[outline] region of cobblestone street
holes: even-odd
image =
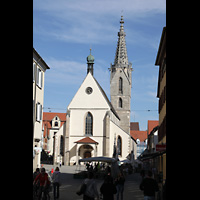
[[[77,166],[62,166],[60,170],[60,171],[62,174],[62,184],[60,187],[60,196],[59,200],[81,200],[83,199],[82,195],[80,196],[77,195],[76,192],[78,189],[83,180],[84,179],[74,179],[73,176],[74,171],[75,173],[76,167]],[[124,200],[143,200],[143,192],[139,189],[139,185],[141,181],[141,178],[139,174],[138,173],[134,173],[136,174],[127,175],[125,183],[124,196]],[[55,169],[55,166],[49,165],[44,165],[44,166],[48,172],[49,171],[53,168]],[[96,180],[97,184],[98,191],[100,191],[99,189],[103,182],[103,180]],[[50,192],[51,199],[53,199],[53,192],[54,191]],[[116,199],[116,194],[115,197]]]

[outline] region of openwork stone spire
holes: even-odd
[[[120,31],[118,33],[118,41],[115,57],[114,64],[116,68],[118,66],[116,65],[127,64],[128,64],[128,58],[127,54],[126,43],[125,39],[126,33],[124,32],[124,28],[123,24],[124,24],[123,16],[121,16],[120,27]]]

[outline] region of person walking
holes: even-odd
[[[57,166],[52,176],[53,183],[54,193],[54,200],[58,199],[59,197],[59,189],[61,181],[61,177],[60,176],[61,174],[59,170],[59,166],[58,168]]]
[[[38,168],[36,168],[36,170],[33,174],[33,182],[37,176],[38,175],[40,174],[40,169]]]
[[[48,179],[48,175],[45,171],[45,168],[41,168],[41,173],[37,175],[37,176],[33,182],[33,186],[36,182],[36,185],[38,180],[40,183],[39,191],[38,196],[38,200],[40,200],[41,199],[42,191],[44,191],[45,198],[47,196],[48,190],[50,186],[50,181]]]
[[[99,200],[99,194],[97,190],[97,187],[96,182],[93,178],[94,176],[93,172],[89,172],[88,176],[89,177],[85,179],[83,183],[86,184],[86,189],[83,195],[83,200],[94,200],[96,196],[97,200]]]
[[[141,188],[139,189],[144,191],[144,200],[155,200],[155,192],[159,191],[159,188],[157,183],[152,177],[152,173],[153,172],[149,171],[148,170],[147,177],[143,179],[139,187]]]
[[[123,172],[119,172],[118,176],[115,180],[115,182],[117,189],[117,200],[119,200],[119,196],[121,196],[121,200],[123,200],[123,196],[124,186],[125,179],[122,173]]]
[[[117,192],[117,190],[114,184],[113,185],[113,180],[111,176],[110,175],[106,175],[105,180],[104,178],[104,182],[100,188],[101,195],[102,193],[103,195],[103,200],[114,200],[114,194],[118,193]]]

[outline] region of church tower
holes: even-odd
[[[116,52],[115,57],[114,64],[113,66],[111,62],[111,67],[109,68],[110,72],[110,90],[111,102],[116,111],[120,118],[120,126],[123,130],[129,134],[130,134],[130,110],[131,98],[132,76],[132,64],[128,62],[128,59],[126,45],[124,28],[123,24],[124,24],[123,16],[121,16],[120,26],[120,30],[118,33],[118,40]]]

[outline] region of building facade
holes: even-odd
[[[118,34],[118,42],[114,64],[110,69],[111,72],[110,77],[111,102],[98,82],[94,77],[95,66],[94,63],[94,56],[91,55],[91,49],[90,54],[87,58],[87,74],[83,82],[67,108],[66,124],[64,124],[65,146],[64,164],[68,165],[77,164],[79,159],[82,158],[98,156],[112,157],[116,146],[116,152],[120,160],[125,160],[128,156],[133,162],[136,152],[136,143],[130,134],[130,108],[132,67],[128,60],[125,39],[125,33],[123,29],[123,17],[121,17],[120,25],[120,31]]]
[[[35,167],[40,167],[40,158],[41,146],[41,142],[43,134],[42,119],[43,112],[42,110],[43,106],[44,92],[44,75],[46,70],[50,68],[34,48],[33,49],[33,169],[37,168]]]
[[[163,146],[164,148],[166,145],[166,27],[163,28],[163,29],[161,38],[157,55],[155,65],[158,66],[159,66],[159,74],[158,81],[157,96],[159,99],[159,121],[158,140],[158,144]],[[162,178],[163,182],[165,181],[166,177],[166,148],[164,153],[159,157],[159,161],[158,168],[159,172],[162,173]]]

